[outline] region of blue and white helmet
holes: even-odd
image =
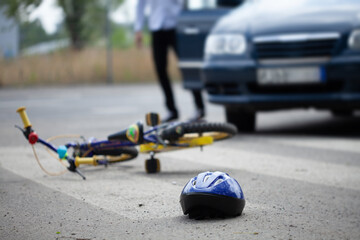
[[[202,219],[208,217],[218,217],[237,216],[241,214],[245,205],[245,200],[243,192],[238,182],[226,173],[215,171],[217,172],[204,172],[193,178],[186,184],[180,196],[180,204],[185,215],[188,214],[190,218]]]

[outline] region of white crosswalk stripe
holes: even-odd
[[[169,157],[175,158],[179,160],[185,160],[199,163],[212,165],[221,168],[235,169],[248,171],[254,173],[297,180],[324,185],[351,189],[360,190],[360,167],[343,165],[341,163],[332,163],[317,161],[313,161],[310,159],[305,159],[294,157],[290,158],[277,155],[272,155],[262,152],[257,153],[229,148],[207,147],[203,153],[196,149],[187,151],[187,154],[167,153]],[[215,154],[218,158],[212,158]]]

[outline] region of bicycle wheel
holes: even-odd
[[[108,157],[109,161],[109,163],[114,163],[118,162],[131,160],[137,157],[138,153],[138,150],[134,147],[120,147],[122,148],[110,149],[104,149],[94,150],[94,154],[97,155],[104,155]]]
[[[164,140],[174,141],[186,138],[186,139],[197,138],[200,136],[210,136],[216,141],[224,139],[231,137],[237,133],[237,128],[232,124],[224,123],[199,122],[201,123],[185,123],[171,127],[168,129],[164,130],[161,136]]]

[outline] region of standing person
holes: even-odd
[[[175,29],[177,21],[177,18],[181,11],[183,6],[183,0],[138,0],[138,6],[137,4],[135,27],[136,37],[135,41],[138,48],[142,47],[143,40],[142,31],[144,23],[144,12],[147,5],[148,4],[150,8],[150,14],[148,22],[151,33],[152,41],[152,52],[156,73],[164,94],[168,111],[167,116],[161,122],[168,122],[177,119],[179,116],[174,99],[171,83],[167,72],[168,58],[168,50],[172,47],[177,55],[176,37],[176,33]],[[195,115],[189,120],[199,120],[205,116],[204,105],[200,89],[192,91],[196,107]]]

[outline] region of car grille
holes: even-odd
[[[286,35],[288,37],[281,39],[281,36],[275,37],[277,36],[254,38],[255,53],[255,58],[260,59],[270,59],[293,58],[320,57],[329,56],[333,55],[336,49],[337,44],[339,39],[339,35],[335,33],[335,34],[320,35],[318,34],[311,35],[311,34],[296,37],[297,35],[293,35],[295,37],[291,38],[292,35]]]

